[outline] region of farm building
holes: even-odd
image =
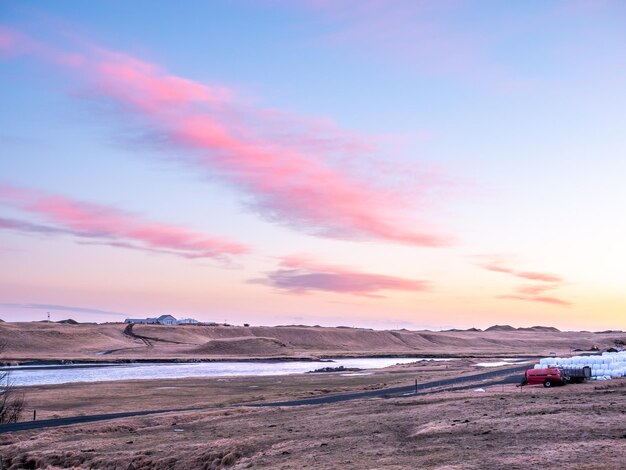
[[[157,318],[157,322],[162,325],[175,325],[178,323],[177,322],[176,318],[171,315],[162,315]]]
[[[142,319],[126,319],[124,323],[143,324],[156,324],[172,326],[172,325],[193,324],[198,324],[197,320],[191,318],[187,318],[178,320],[172,315],[167,314],[154,318],[154,317]]]
[[[143,324],[157,324],[158,322],[156,318],[146,318],[144,319],[126,319],[124,323]]]

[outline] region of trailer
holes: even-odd
[[[591,369],[588,365],[583,367],[550,367],[538,369],[528,369],[525,373],[524,378],[519,386],[532,385],[537,385],[541,384],[547,388],[557,385],[565,385],[569,383],[581,383],[591,378]]]

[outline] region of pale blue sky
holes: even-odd
[[[16,304],[53,304],[139,314],[155,311],[209,319],[216,315],[247,323],[282,323],[295,316],[324,324],[485,326],[496,321],[523,325],[538,321],[564,327],[619,327],[626,300],[619,286],[626,282],[623,213],[626,133],[626,6],[623,2],[371,1],[237,1],[129,2],[56,2],[4,1],[0,7],[0,25],[20,40],[0,48],[0,183],[37,192],[42,199],[57,196],[136,214],[139,218],[225,238],[250,246],[249,253],[223,261],[191,259],[85,243],[79,237],[37,235],[13,228],[0,231],[1,318],[31,320],[42,313]],[[390,187],[410,169],[425,178],[405,187],[397,205],[403,211],[402,227],[445,235],[452,243],[446,247],[412,246],[368,232],[345,240],[309,234],[345,223],[344,230],[362,230],[346,221],[355,214],[332,215],[333,207],[296,206],[288,199],[252,209],[249,204],[267,195],[246,185],[246,171],[232,176],[187,162],[194,152],[170,141],[159,126],[147,125],[145,114],[130,112],[114,97],[93,92],[95,71],[66,69],[49,56],[77,52],[94,61],[106,49],[156,66],[160,73],[231,91],[231,108],[210,113],[235,113],[245,128],[235,126],[233,115],[225,117],[231,130],[304,152],[310,165],[327,164],[338,174],[378,189]],[[307,255],[291,276],[327,272],[352,283],[359,273],[394,277],[392,290],[368,288],[374,299],[338,284],[333,291],[314,284],[304,293],[249,281],[286,268],[285,256]],[[512,278],[484,269],[487,258],[510,269],[555,273],[562,280],[531,299]],[[310,136],[375,145],[375,151],[357,151],[348,164],[329,151],[297,147]],[[0,216],[74,229],[64,222],[14,201],[0,205]],[[427,280],[433,288],[423,293],[402,286],[404,280]],[[267,108],[290,114],[278,124],[263,121]],[[305,135],[290,119],[329,127]],[[145,280],[124,285],[125,271]],[[79,294],[72,289],[78,278],[85,282]],[[312,193],[324,197],[324,180]],[[45,275],[55,265],[58,273]]]

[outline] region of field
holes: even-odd
[[[623,334],[565,333],[546,330],[475,332],[381,332],[354,329],[302,327],[251,328],[237,327],[136,327],[135,334],[155,339],[146,341],[123,334],[125,325],[4,324],[0,326],[6,344],[5,361],[78,359],[103,360],[95,353],[123,346],[119,351],[105,355],[108,360],[168,358],[177,360],[270,357],[308,357],[341,355],[397,354],[458,356],[448,363],[421,361],[357,375],[350,373],[327,373],[284,376],[204,378],[66,384],[28,387],[26,418],[36,409],[39,420],[105,413],[190,408],[194,410],[173,412],[0,434],[0,455],[5,469],[43,468],[152,469],[193,469],[244,468],[299,469],[526,468],[545,465],[565,468],[622,469],[626,460],[626,381],[622,379],[546,389],[476,381],[464,389],[440,387],[423,392],[316,405],[256,407],[251,404],[381,389],[470,375],[480,371],[474,364],[491,357],[543,355],[551,351],[566,355],[573,348],[608,347]],[[284,344],[283,356],[262,350],[230,348],[242,338],[251,338],[253,345]],[[206,347],[216,340],[219,347]],[[70,339],[67,349],[59,347]]]
[[[225,406],[197,411],[112,420],[106,422],[0,435],[0,448],[7,468],[199,469],[218,468],[352,468],[356,469],[453,468],[526,468],[549,461],[551,467],[613,469],[622,468],[626,451],[626,384],[623,380],[553,388],[531,387],[521,390],[512,385],[488,387],[485,392],[469,390],[452,392],[443,390],[430,395],[363,400],[327,405],[256,408],[226,406],[227,401],[253,400],[306,393],[326,393],[351,388],[344,377],[333,374],[322,377],[292,377],[282,380],[234,379],[216,386],[215,381],[184,380],[177,383],[144,383],[134,389],[139,394],[134,400],[128,395],[134,384],[122,384],[119,402],[159,406],[187,396],[192,404],[220,403]],[[112,385],[92,384],[65,391],[69,399],[65,406],[88,412],[105,410],[108,397],[102,389]],[[380,372],[367,386],[402,380],[402,373],[395,380],[389,372]],[[40,391],[32,398],[44,402],[46,394]],[[83,399],[91,393],[98,398],[95,404]]]

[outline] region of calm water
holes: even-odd
[[[487,362],[474,364],[478,367],[498,367],[508,365],[519,365],[526,364],[529,362],[525,361],[521,361],[523,362],[518,361],[512,362],[505,360],[501,361],[495,362]]]
[[[58,366],[8,367],[0,369],[4,371],[10,371],[10,381],[17,386],[25,386],[79,382],[89,382],[146,379],[166,379],[190,377],[254,376],[300,374],[324,367],[336,367],[343,366],[347,368],[375,369],[422,360],[445,361],[450,359],[410,358],[394,357],[392,358],[339,358],[329,361],[251,362],[167,363],[137,364],[113,364],[105,366],[97,365],[77,365],[60,368]]]

